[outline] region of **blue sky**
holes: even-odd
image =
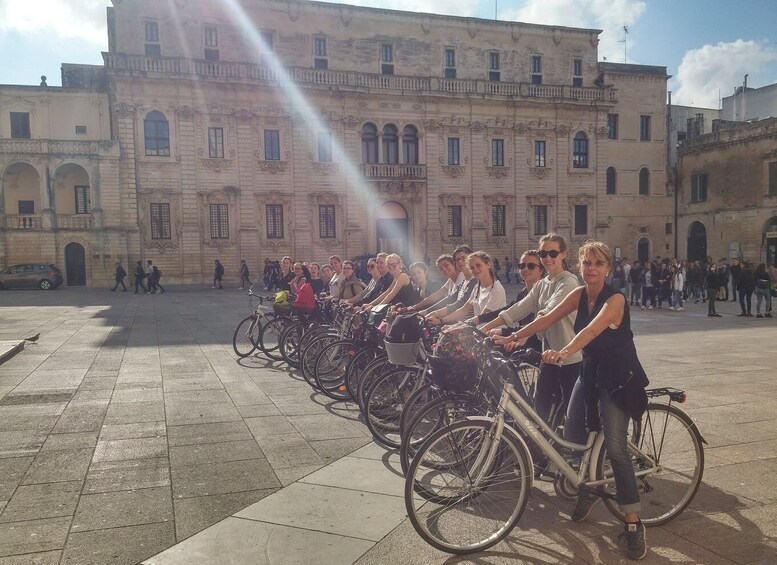
[[[498,0],[499,19],[603,29],[599,49],[600,60],[623,62],[623,24],[629,27],[627,50],[628,63],[663,65],[673,77],[669,84],[674,103],[717,108],[719,96],[729,96],[747,73],[749,86],[758,87],[777,82],[777,0]],[[60,63],[67,62],[102,64],[101,51],[107,49],[105,30],[105,9],[110,0],[0,0],[0,84],[38,84],[41,75],[47,75],[49,85],[60,85]],[[495,0],[356,0],[347,3],[398,9],[488,18],[494,18]]]

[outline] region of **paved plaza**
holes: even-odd
[[[398,456],[373,444],[355,406],[318,395],[293,371],[257,356],[238,361],[230,346],[236,323],[248,313],[248,301],[242,291],[191,286],[170,288],[166,295],[141,296],[98,289],[0,292],[0,341],[14,341],[40,332],[40,338],[0,366],[0,564],[40,564],[359,563],[620,563],[613,541],[617,525],[601,504],[586,522],[574,525],[568,518],[571,506],[542,485],[534,491],[523,518],[509,539],[481,555],[458,559],[430,548],[417,536],[405,515]],[[637,345],[653,386],[676,386],[688,390],[687,409],[708,441],[704,483],[690,508],[671,524],[648,530],[648,563],[776,563],[777,557],[777,385],[774,320],[735,317],[738,307],[729,302],[718,306],[723,318],[707,318],[705,305],[689,304],[683,313],[660,310],[632,312]]]

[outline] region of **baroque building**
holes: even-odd
[[[464,242],[502,258],[535,246],[539,236],[554,229],[569,239],[574,249],[587,238],[603,239],[629,258],[669,254],[674,235],[672,186],[666,174],[666,68],[598,62],[598,30],[570,28],[413,13],[295,0],[245,0],[238,2],[115,0],[108,10],[109,51],[104,54],[104,67],[64,66],[62,94],[79,86],[86,104],[106,110],[100,151],[89,157],[112,168],[99,174],[103,228],[108,215],[122,237],[88,239],[94,279],[111,279],[106,258],[153,259],[170,283],[207,281],[215,258],[234,270],[243,258],[256,267],[265,257],[291,256],[320,261],[333,252],[348,256],[380,250],[400,251],[405,259],[432,258]],[[14,196],[5,188],[4,256],[8,263],[22,258],[8,242],[23,235],[7,222]],[[0,146],[0,168],[20,160]],[[109,215],[104,200],[109,192],[113,203]],[[34,228],[41,238],[48,225]],[[0,119],[9,124],[4,104]]]

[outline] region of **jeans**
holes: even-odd
[[[717,314],[715,304],[718,292],[719,289],[715,288],[707,288],[708,302],[708,315],[713,315],[713,316]]]
[[[648,305],[648,301],[650,306],[655,306],[655,299],[656,287],[643,287],[642,292],[642,305],[643,307]]]
[[[143,289],[144,293],[148,291],[143,283],[143,278],[145,277],[139,276],[135,276],[134,291],[135,293],[139,293],[138,292],[139,287]]]
[[[636,305],[638,305],[641,299],[642,295],[642,285],[639,283],[631,283],[631,302]]]
[[[584,386],[582,377],[579,377],[575,383],[569,399],[563,433],[564,439],[570,442],[581,444],[585,444],[587,439]]]
[[[761,314],[761,306],[764,302],[764,313],[768,313],[771,311],[770,306],[770,301],[771,299],[769,289],[756,288],[755,292],[757,300],[756,308],[757,314]]]
[[[578,379],[582,362],[572,364],[559,366],[560,365],[541,363],[535,397],[535,407],[537,412],[544,421],[548,420],[553,402],[560,388],[563,402],[563,410],[566,411],[575,383]]]
[[[638,512],[641,506],[633,464],[627,448],[627,438],[629,419],[628,415],[611,401],[609,393],[606,389],[599,389],[599,407],[604,434],[604,442],[610,461],[616,485],[616,498],[620,509],[622,513]]]
[[[683,294],[682,290],[674,290],[672,291],[673,295],[673,303],[672,305],[676,308],[682,308],[683,306]]]
[[[738,288],[739,296],[739,301],[742,313],[750,313],[751,309],[753,289],[743,290]]]
[[[124,282],[123,278],[119,279],[120,278],[116,278],[116,283],[114,287],[111,290],[115,291],[118,287],[120,285],[122,286],[123,290],[124,291],[128,290]]]

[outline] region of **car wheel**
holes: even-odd
[[[49,290],[53,288],[52,282],[50,280],[46,279],[42,279],[39,283],[39,287],[43,290]]]

